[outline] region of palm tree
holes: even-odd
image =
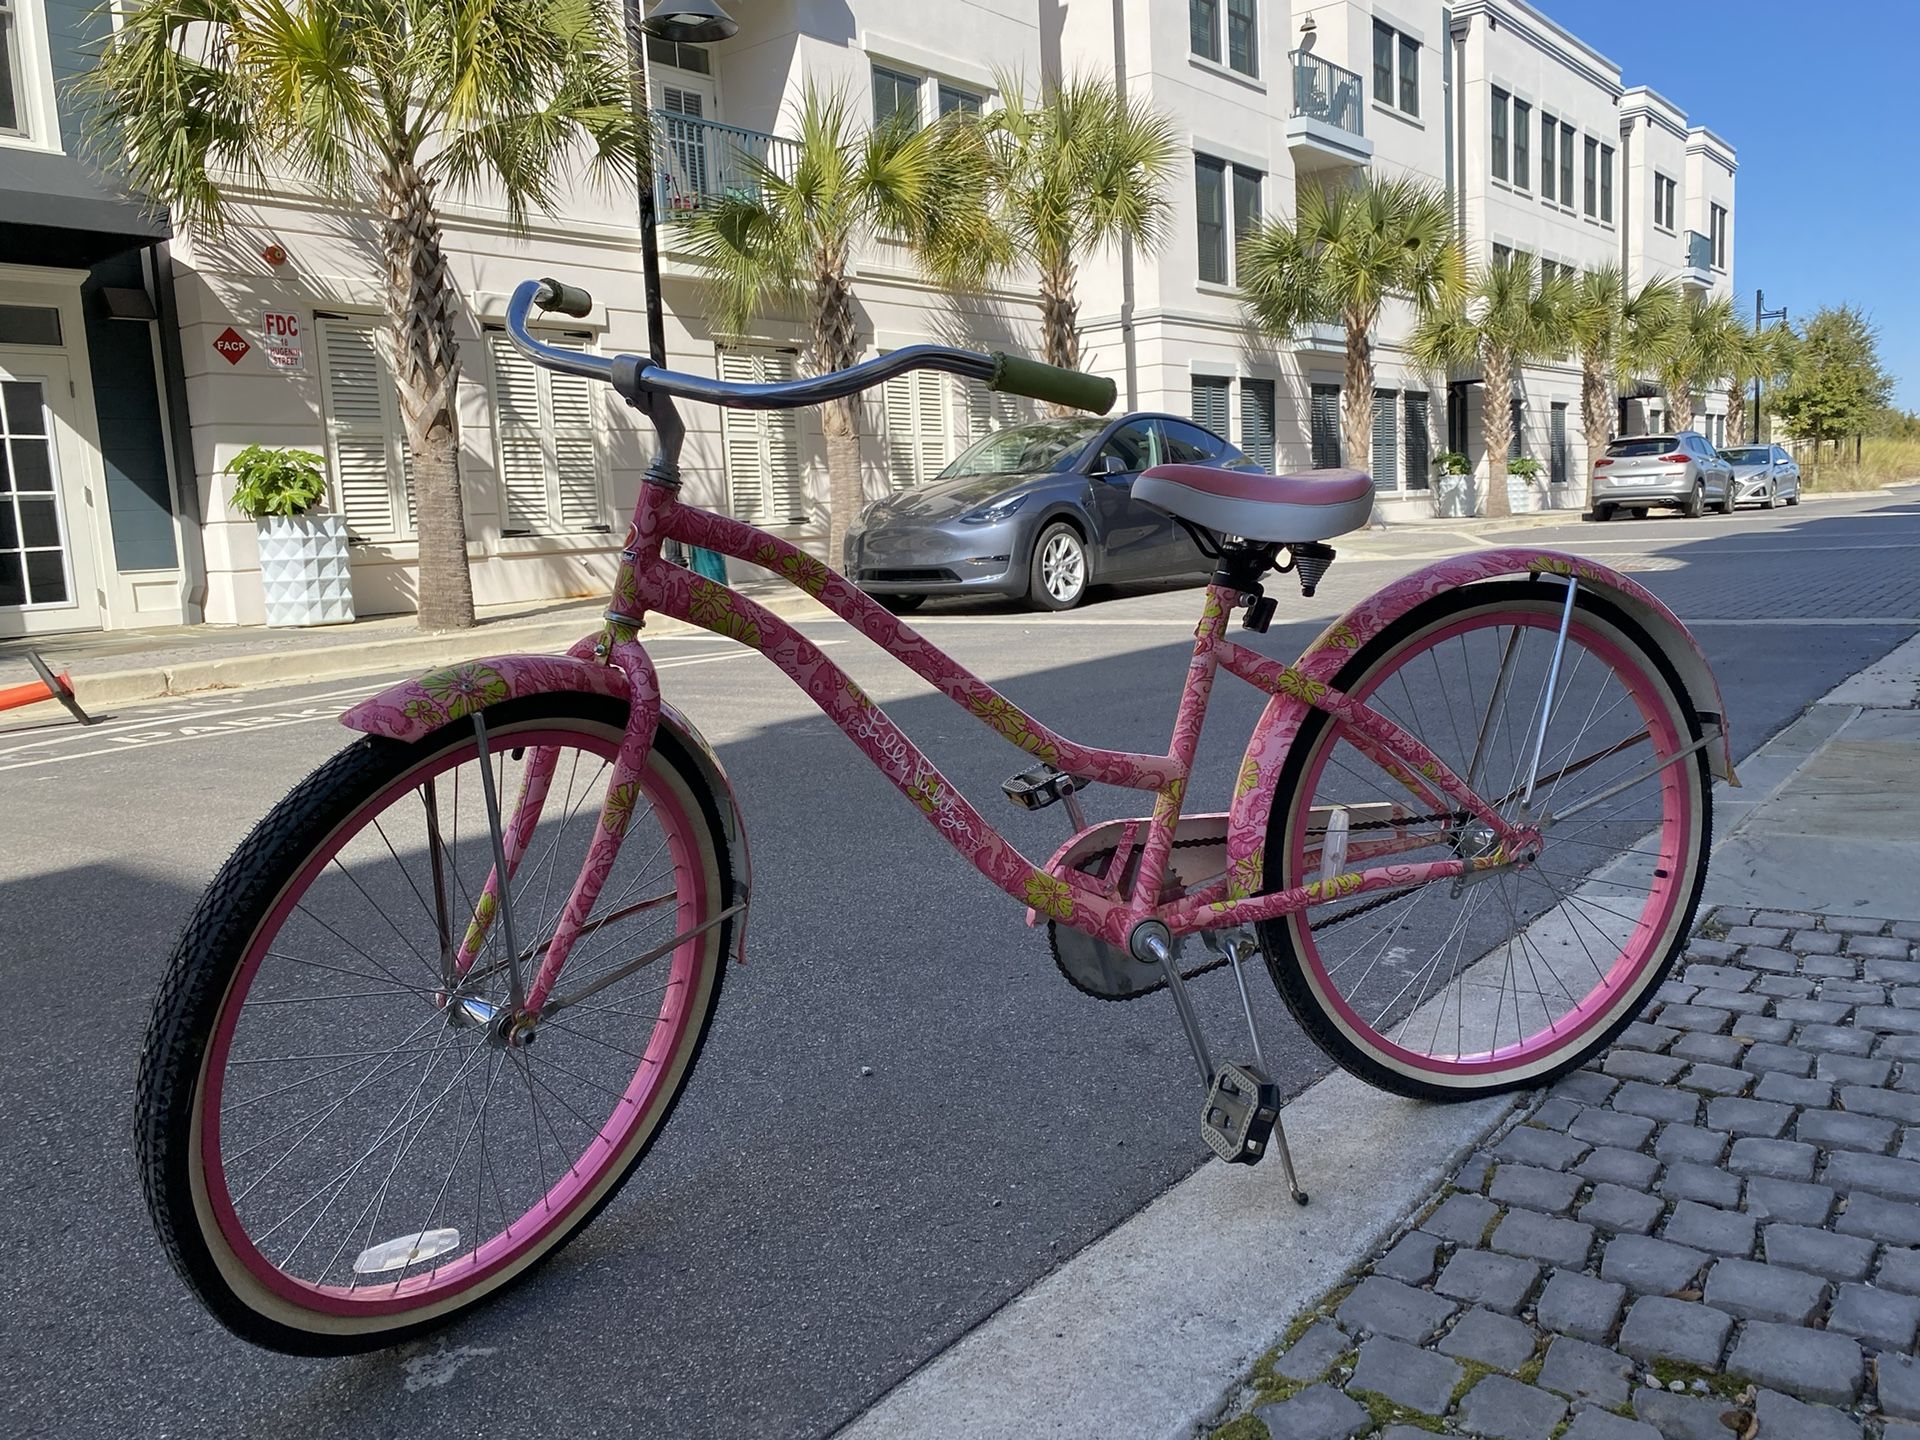
[[[1583,272],[1575,281],[1565,321],[1582,367],[1582,421],[1588,459],[1586,509],[1592,510],[1593,461],[1602,455],[1614,428],[1617,393],[1659,366],[1671,336],[1680,301],[1678,289],[1668,280],[1654,278],[1631,290],[1619,265],[1610,264]]]
[[[1282,340],[1306,322],[1343,323],[1346,343],[1343,427],[1348,462],[1358,464],[1368,455],[1372,425],[1374,370],[1369,332],[1388,297],[1407,298],[1420,314],[1457,307],[1466,290],[1466,261],[1456,243],[1449,204],[1439,188],[1409,179],[1387,180],[1370,175],[1328,190],[1312,184],[1300,190],[1296,222],[1269,219],[1240,242],[1239,273],[1247,309],[1258,328]]]
[[[1728,298],[1708,299],[1703,292],[1693,292],[1683,301],[1674,320],[1657,373],[1667,397],[1669,426],[1677,432],[1694,428],[1694,388],[1726,378],[1735,364],[1740,323]]]
[[[1167,192],[1180,151],[1176,129],[1166,115],[1128,100],[1111,79],[1081,73],[1064,81],[1048,81],[1031,97],[1017,78],[1000,76],[1003,104],[982,121],[994,160],[1000,242],[989,257],[1001,267],[1017,257],[1031,262],[1038,271],[1038,302],[1045,359],[1056,366],[1078,368],[1080,349],[1077,285],[1079,264],[1122,240],[1150,253],[1162,241],[1171,210]]]
[[[470,626],[474,617],[458,471],[458,298],[449,274],[439,206],[444,193],[482,190],[503,197],[512,223],[523,226],[530,206],[550,210],[561,183],[581,169],[601,185],[630,184],[644,131],[630,104],[630,79],[617,11],[604,0],[146,0],[126,6],[90,80],[98,142],[120,157],[135,187],[172,207],[185,224],[216,232],[229,213],[228,186],[290,177],[372,224],[380,254],[389,348],[411,464],[418,534],[419,624],[426,629]]]
[[[1450,371],[1479,362],[1483,379],[1483,425],[1489,472],[1482,514],[1500,518],[1510,513],[1507,480],[1508,452],[1514,437],[1510,399],[1516,368],[1563,353],[1567,340],[1566,317],[1574,293],[1571,281],[1564,274],[1536,283],[1533,258],[1522,251],[1501,257],[1474,278],[1464,299],[1428,312],[1418,322],[1406,348],[1416,363],[1431,370]]]
[[[1728,443],[1734,445],[1748,443],[1748,390],[1755,380],[1774,385],[1790,367],[1790,331],[1782,324],[1763,330],[1754,330],[1741,323],[1736,326],[1729,354],[1728,385]]]
[[[985,206],[985,155],[976,130],[961,120],[917,130],[905,118],[873,128],[855,125],[845,92],[808,85],[802,98],[789,173],[756,163],[749,182],[702,206],[688,229],[688,245],[714,291],[718,331],[738,335],[766,308],[804,306],[809,327],[810,363],[821,371],[845,368],[860,360],[864,344],[850,275],[854,254],[883,233],[908,237],[927,275],[946,288],[965,289],[981,283],[986,267],[978,229]],[[860,461],[859,398],[845,397],[822,405],[829,474],[827,558],[837,564],[849,525],[865,500]]]

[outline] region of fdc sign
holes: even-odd
[[[261,339],[263,347],[270,363],[278,369],[303,369],[303,351],[300,318],[297,314],[289,312],[276,312],[268,310],[262,313]]]

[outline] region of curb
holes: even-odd
[[[211,689],[230,690],[448,664],[494,654],[561,651],[598,626],[600,606],[567,616],[530,621],[498,620],[469,630],[407,634],[393,639],[284,649],[98,672],[72,678],[78,703],[95,710],[141,701],[182,697]],[[820,607],[809,595],[793,593],[753,597],[776,615],[788,616]],[[703,627],[664,617],[650,618],[646,633],[655,636],[707,634]],[[23,719],[56,712],[51,701],[17,711]]]

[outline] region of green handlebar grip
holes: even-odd
[[[1113,380],[1002,353],[994,352],[995,371],[988,383],[992,389],[1101,414],[1107,413],[1116,401],[1117,389]]]
[[[550,295],[542,304],[543,309],[550,312],[557,312],[578,318],[585,318],[592,310],[594,302],[590,293],[579,287],[568,285],[551,278],[543,278],[541,283],[548,288]]]

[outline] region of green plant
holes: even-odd
[[[631,102],[631,74],[619,11],[609,0],[145,0],[114,5],[117,26],[86,81],[96,148],[113,156],[135,190],[171,209],[179,224],[217,234],[229,212],[230,189],[293,185],[335,208],[328,231],[369,234],[385,309],[386,341],[411,469],[418,538],[418,620],[423,629],[461,628],[475,622],[459,481],[460,302],[445,253],[441,207],[449,196],[477,196],[521,230],[531,206],[549,210],[579,183],[632,187],[636,163],[650,152]]]
[[[1472,464],[1466,455],[1458,452],[1444,451],[1435,456],[1433,462],[1436,473],[1449,476],[1466,476],[1472,474]]]
[[[234,481],[233,507],[253,519],[303,514],[319,505],[325,496],[326,478],[322,456],[305,450],[264,447],[254,443],[235,455],[222,472]]]
[[[1656,370],[1668,402],[1668,425],[1675,431],[1694,429],[1696,415],[1694,392],[1697,387],[1728,378],[1743,362],[1744,332],[1728,298],[1709,299],[1696,292],[1684,298],[1673,320],[1669,341]]]
[[[1307,322],[1330,322],[1344,325],[1346,353],[1342,405],[1346,464],[1362,465],[1370,450],[1375,398],[1371,330],[1386,299],[1397,297],[1411,302],[1417,314],[1458,306],[1466,290],[1466,262],[1456,240],[1450,203],[1440,188],[1412,181],[1368,176],[1329,188],[1307,182],[1300,187],[1296,223],[1273,218],[1256,228],[1240,242],[1239,274],[1248,312],[1258,329],[1282,341]]]
[[[1521,478],[1526,481],[1532,481],[1537,479],[1542,468],[1540,461],[1534,457],[1522,455],[1510,458],[1507,463],[1508,472]]]
[[[1890,396],[1893,384],[1878,355],[1877,333],[1864,315],[1852,307],[1831,307],[1820,310],[1806,323],[1793,350],[1788,383],[1769,398],[1773,410],[1793,437],[1827,443],[1861,433]]]
[[[1484,491],[1484,515],[1504,518],[1510,511],[1507,487],[1508,455],[1513,435],[1513,412],[1505,397],[1512,396],[1515,368],[1559,354],[1566,345],[1566,316],[1573,294],[1571,280],[1561,275],[1537,283],[1533,257],[1517,252],[1501,257],[1476,276],[1470,288],[1451,302],[1427,308],[1417,321],[1408,349],[1416,364],[1430,371],[1445,372],[1479,363],[1483,376],[1483,423],[1489,475]]]
[[[1575,280],[1565,321],[1582,367],[1582,427],[1587,451],[1586,504],[1591,509],[1594,472],[1591,461],[1602,456],[1616,425],[1616,395],[1657,368],[1671,339],[1681,293],[1669,280],[1649,280],[1636,289],[1629,288],[1624,271],[1613,263],[1585,271]]]

